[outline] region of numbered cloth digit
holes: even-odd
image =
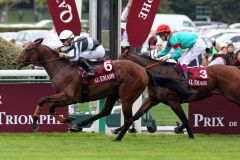
[[[206,70],[200,70],[199,73],[201,78],[207,79],[205,78],[207,78],[207,74]]]
[[[63,3],[58,6],[63,7],[67,8],[65,9],[67,10],[62,11],[60,15],[60,18],[62,22],[67,23],[68,23],[73,19],[72,10],[71,6],[67,4]]]
[[[105,63],[104,61],[104,67],[106,71],[111,71],[112,69],[112,65],[110,61],[106,61]]]

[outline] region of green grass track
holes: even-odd
[[[189,139],[186,135],[162,134],[154,135],[146,134],[148,135],[140,134],[127,134],[121,142],[116,142],[112,140],[116,137],[103,134],[91,133],[15,133],[0,133],[0,160],[116,160],[114,159],[122,160],[240,160],[240,135],[203,135],[199,134],[195,135],[195,139]]]

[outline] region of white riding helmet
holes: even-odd
[[[68,30],[64,30],[60,33],[59,38],[59,39],[63,39],[74,38],[74,35],[72,31]]]

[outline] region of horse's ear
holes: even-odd
[[[34,41],[36,44],[41,44],[43,42],[43,38],[39,38]]]

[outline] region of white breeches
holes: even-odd
[[[203,54],[205,52],[206,46],[205,42],[200,38],[198,38],[193,47],[186,51],[182,56],[182,57],[179,58],[179,61],[180,65],[184,65],[185,64],[187,65],[196,58],[199,56],[197,55]]]
[[[88,59],[102,59],[105,55],[105,50],[101,44],[100,46],[98,46],[95,50],[91,51],[87,50],[88,51],[81,52],[80,57],[82,57]]]

